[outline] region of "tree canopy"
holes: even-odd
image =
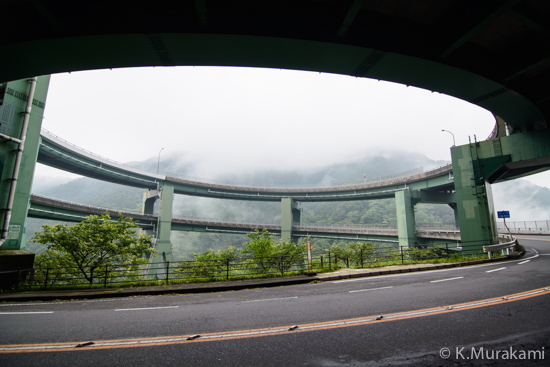
[[[148,236],[140,235],[135,229],[139,226],[130,218],[120,216],[115,220],[111,219],[107,212],[100,216],[94,215],[89,216],[83,221],[75,225],[59,224],[42,226],[42,231],[36,233],[33,242],[47,245],[47,251],[37,256],[37,264],[43,266],[75,267],[82,273],[89,282],[93,282],[94,271],[99,268],[104,268],[110,265],[128,263],[144,263],[148,261],[145,256],[156,251],[151,246],[151,240]]]

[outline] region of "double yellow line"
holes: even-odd
[[[356,326],[395,321],[427,316],[456,312],[497,305],[550,294],[550,287],[545,287],[524,292],[493,298],[439,307],[430,308],[401,312],[384,315],[369,316],[365,317],[296,325],[281,326],[269,328],[200,334],[144,338],[121,339],[83,342],[24,344],[0,345],[0,353],[4,354],[9,353],[60,352],[106,349],[144,347],[215,341],[239,339],[323,330]]]

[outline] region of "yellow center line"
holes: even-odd
[[[138,347],[170,345],[177,344],[239,339],[275,335],[279,335],[331,329],[410,319],[420,317],[443,314],[497,305],[550,294],[550,287],[546,287],[504,296],[445,306],[421,309],[394,313],[381,316],[379,315],[313,323],[265,328],[200,334],[141,338],[106,340],[90,342],[43,343],[35,344],[22,344],[0,345],[0,354],[13,353],[58,352]]]

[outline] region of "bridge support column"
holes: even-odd
[[[456,203],[447,204],[453,209],[455,224],[455,225],[458,229],[459,221],[458,212]]]
[[[475,143],[469,145],[459,146],[451,148],[453,167],[453,172],[455,184],[456,212],[458,219],[457,224],[460,228],[462,248],[465,253],[481,253],[483,246],[496,243],[498,234],[497,230],[490,184],[486,182],[482,174],[482,168],[477,156],[477,148]]]
[[[154,215],[154,208],[156,200],[160,198],[160,190],[149,190],[143,194],[142,209],[142,214],[147,215]],[[155,228],[151,228],[153,229],[141,230],[141,234],[142,233],[148,236],[155,237]]]
[[[157,190],[151,190],[143,194],[143,199],[142,214],[146,214],[150,215],[154,214],[154,207],[157,200],[160,199],[158,219],[156,231],[154,230],[146,230],[145,234],[152,236],[156,235],[155,242],[155,247],[158,252],[152,259],[153,262],[173,261],[172,248],[170,238],[172,215],[172,208],[174,189],[172,186],[164,186]]]
[[[417,242],[414,208],[414,203],[412,198],[411,191],[407,189],[407,190],[398,191],[395,193],[396,211],[399,246],[404,248],[413,247]]]
[[[292,199],[290,198],[281,198],[281,239],[284,241],[290,241],[294,240],[293,235],[292,227],[294,223],[300,223],[301,217],[300,204]]]
[[[172,210],[174,195],[174,187],[170,186],[162,186],[160,189],[160,199],[158,219],[156,245],[155,247],[158,252],[153,258],[153,262],[168,261],[173,261],[173,257],[172,248],[170,240],[172,216]]]
[[[35,79],[23,80],[0,84],[0,161],[0,226],[1,230],[0,249],[0,288],[10,287],[22,280],[33,266],[35,254],[26,253],[26,220],[30,203],[31,190],[40,142],[40,133],[50,76],[43,76]]]
[[[26,222],[34,173],[40,142],[40,133],[50,76],[37,77],[35,85],[32,80],[22,80],[0,84],[0,133],[4,136],[0,140],[0,172],[1,176],[0,187],[0,225],[6,241],[1,241],[0,250],[26,250]],[[18,167],[17,165],[17,154],[21,152]],[[8,207],[12,199],[11,211]],[[30,93],[32,100],[28,103]],[[20,142],[21,138],[24,137],[24,141]],[[8,222],[5,226],[6,218]],[[34,88],[30,87],[34,84]]]

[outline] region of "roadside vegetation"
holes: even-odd
[[[148,263],[148,257],[157,251],[151,246],[151,239],[138,233],[137,226],[132,219],[121,216],[117,220],[112,220],[107,212],[101,216],[93,215],[89,216],[83,221],[74,225],[60,224],[43,226],[42,231],[36,232],[33,242],[47,246],[47,250],[35,257],[35,268],[58,269],[77,269],[77,273],[72,275],[75,277],[82,276],[89,284],[93,284],[94,279],[105,273],[109,267],[113,267],[127,263],[132,264],[126,271],[131,274],[133,268]]]
[[[42,231],[37,233],[34,240],[47,246],[47,250],[37,256],[34,271],[29,278],[18,290],[31,290],[60,288],[125,287],[151,285],[164,285],[297,275],[310,271],[319,273],[333,271],[343,268],[367,268],[426,263],[450,263],[483,259],[487,256],[464,256],[444,246],[428,246],[404,249],[394,245],[381,245],[370,242],[352,242],[341,245],[334,245],[327,249],[315,249],[310,269],[307,264],[306,245],[307,238],[297,243],[277,239],[265,229],[247,233],[247,240],[239,247],[230,246],[225,249],[215,250],[211,249],[199,254],[195,253],[192,260],[152,263],[148,259],[155,250],[151,246],[151,239],[138,233],[135,224],[128,218],[112,219],[105,213],[102,217],[90,216],[85,221],[73,226],[60,225],[44,226]]]

